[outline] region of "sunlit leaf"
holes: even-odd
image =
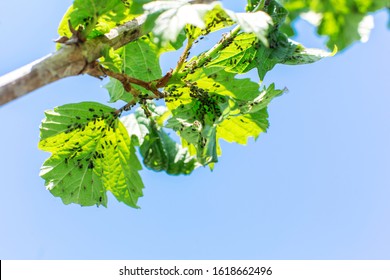
[[[173,0],[169,1],[154,1],[144,5],[144,9],[148,12],[148,18],[146,24],[147,28],[151,28],[156,40],[158,44],[165,45],[170,42],[176,42],[179,35],[186,25],[189,24],[198,27],[202,29],[206,27],[205,25],[204,18],[208,11],[212,10],[216,3],[204,4],[192,4],[187,0]]]
[[[51,157],[44,163],[40,174],[46,181],[47,186],[55,196],[61,197],[64,203],[77,203],[83,206],[106,204],[106,191],[110,190],[117,199],[132,207],[138,208],[137,202],[142,193],[143,184],[138,172],[142,168],[135,154],[135,150],[126,130],[119,120],[113,109],[98,103],[88,102],[73,104],[67,104],[45,112],[46,117],[43,121],[41,127],[41,140],[38,148],[52,153]]]
[[[218,139],[222,139],[228,142],[233,142],[244,145],[247,144],[248,138],[252,137],[256,140],[261,133],[266,131],[269,125],[268,118],[268,114],[266,108],[252,113],[229,117],[220,124],[218,126],[217,131],[217,135]]]
[[[208,34],[219,30],[226,27],[231,26],[234,22],[225,10],[219,5],[215,5],[213,9],[207,12],[204,17],[204,22],[205,28],[200,28],[193,25],[188,24],[186,28],[187,33],[189,37],[195,39],[200,36],[204,36]]]
[[[235,20],[240,26],[241,30],[247,33],[252,33],[266,46],[268,46],[268,41],[267,37],[269,26],[273,24],[272,19],[267,13],[260,11],[253,13],[235,13]]]
[[[68,26],[68,20],[70,20],[73,27],[78,29],[79,27],[83,27],[83,33],[85,37],[92,38],[106,33],[117,24],[130,19],[129,9],[126,1],[116,0],[74,0],[73,5],[68,10],[61,22],[58,31],[61,36],[68,36],[71,34]]]

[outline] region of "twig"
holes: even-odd
[[[180,57],[176,67],[174,71],[174,73],[176,73],[180,71],[183,65],[188,57],[190,53],[190,50],[194,42],[194,39],[192,38],[188,38],[186,46],[181,56]]]
[[[146,16],[143,15],[133,20],[119,26],[113,29],[108,33],[102,36],[89,40],[84,43],[68,45],[63,45],[62,48],[54,53],[37,60],[27,65],[5,75],[0,78],[0,105],[5,104],[28,93],[48,84],[66,77],[83,74],[87,65],[101,57],[104,49],[110,47],[116,49],[128,43],[137,39],[148,32],[144,27]]]

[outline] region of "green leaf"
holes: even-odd
[[[58,27],[58,34],[61,36],[66,36],[69,38],[73,35],[69,29],[68,20],[73,12],[74,10],[73,5],[71,5],[67,10],[63,16]]]
[[[269,26],[273,25],[272,18],[266,13],[262,11],[260,11],[253,13],[235,13],[233,18],[240,26],[241,30],[247,33],[252,33],[266,46],[268,46],[268,41],[267,37]]]
[[[235,142],[239,144],[243,145],[247,144],[248,138],[252,137],[256,140],[261,133],[266,131],[269,126],[267,108],[262,109],[252,113],[235,116],[228,118],[218,125],[217,131],[217,135],[218,139],[223,139],[228,142]]]
[[[369,32],[373,26],[368,14],[389,6],[389,0],[346,0],[338,1],[336,5],[333,0],[316,1],[300,0],[287,0],[284,4],[289,12],[289,21],[290,25],[299,17],[304,18],[317,27],[317,33],[327,37],[327,45],[331,50],[336,44],[339,50],[343,50],[354,42],[359,40],[364,41],[368,40]]]
[[[192,73],[185,74],[185,84],[171,84],[166,88],[171,99],[167,99],[168,107],[172,112],[172,118],[168,120],[167,127],[174,129],[181,136],[183,145],[187,146],[192,154],[196,155],[199,162],[203,165],[210,164],[217,161],[217,156],[221,154],[218,144],[218,139],[223,139],[229,142],[236,142],[240,144],[246,144],[249,137],[257,138],[261,132],[266,131],[268,124],[266,108],[273,98],[282,94],[284,90],[275,89],[274,83],[260,91],[258,84],[246,79],[235,79],[235,74],[226,72],[221,68],[211,67],[207,68],[198,68]]]
[[[42,121],[39,148],[52,153],[51,157],[44,163],[40,174],[53,195],[61,197],[64,203],[77,203],[83,206],[87,206],[95,204],[106,206],[106,191],[110,190],[117,199],[134,208],[138,208],[137,202],[142,193],[143,184],[138,172],[141,166],[135,154],[135,149],[126,129],[118,119],[113,108],[94,102],[84,102],[75,104],[67,104],[45,112],[46,118]]]
[[[193,25],[202,29],[206,27],[205,25],[204,18],[208,11],[212,10],[216,3],[204,4],[190,4],[188,0],[172,0],[170,1],[154,1],[145,5],[144,8],[148,13],[147,23],[145,23],[147,30],[152,29],[156,42],[160,45],[165,45],[170,42],[176,42],[180,33],[187,24]]]
[[[228,109],[229,103],[227,98],[217,94],[210,94],[204,90],[195,86],[190,87],[192,100],[190,103],[182,104],[172,111],[172,118],[169,119],[166,127],[174,129],[185,141],[194,146],[198,162],[203,165],[218,161],[217,145],[216,140],[216,124],[224,119],[224,112]]]
[[[232,110],[231,113],[222,123],[218,124],[217,131],[217,139],[223,139],[228,142],[235,142],[243,145],[247,144],[248,138],[252,137],[256,140],[261,133],[266,131],[269,125],[268,118],[267,107],[274,98],[281,95],[286,90],[281,90],[275,89],[275,85],[271,84],[268,88],[264,88],[253,100],[242,102],[241,100],[237,100],[237,105],[236,110]]]
[[[127,128],[130,135],[137,138],[144,165],[149,168],[155,171],[166,171],[169,175],[190,174],[196,166],[196,159],[190,155],[187,149],[182,147],[171,138],[162,128],[159,124],[159,119],[166,113],[166,108],[161,106],[156,108],[154,104],[149,103],[147,106],[148,110],[151,115],[150,118],[146,116],[144,111],[142,108],[138,108],[135,113],[122,118],[124,124]]]
[[[188,84],[171,84],[165,88],[169,95],[166,99],[168,108],[172,110],[183,104],[191,103],[196,94],[196,90],[199,89],[209,96],[213,96],[218,102],[222,102],[220,105],[224,108],[228,107],[227,103],[228,97],[244,101],[250,101],[257,97],[259,93],[259,84],[254,82],[247,78],[241,79],[235,78],[236,74],[226,72],[223,68],[211,67],[204,68],[197,68],[191,73],[187,73],[183,78]]]
[[[272,17],[272,22],[273,20],[275,30],[279,28],[285,21],[287,17],[288,13],[288,11],[283,5],[279,3],[279,1],[274,0],[270,0],[266,8],[266,12]]]
[[[222,50],[208,63],[207,67],[219,67],[223,66],[225,71],[236,73],[245,73],[255,68],[257,68],[260,79],[263,80],[267,72],[271,70],[276,64],[301,64],[312,63],[326,57],[333,56],[337,51],[336,47],[332,53],[317,49],[305,48],[301,45],[287,38],[286,35],[278,31],[274,31],[270,36],[270,47],[264,46],[256,37],[253,33],[242,33],[236,36],[229,45]]]
[[[110,78],[109,82],[104,86],[108,91],[110,96],[110,98],[109,102],[113,103],[119,101],[117,100],[122,100],[126,102],[127,103],[133,100],[134,100],[134,96],[130,93],[125,90],[122,84],[122,83],[115,79],[111,78]]]
[[[259,4],[260,0],[247,0],[246,11],[249,11],[250,12],[254,10],[258,4]]]
[[[102,205],[107,207],[107,201],[106,190],[103,186],[102,180],[92,169],[88,167],[90,163],[85,160],[79,162],[77,158],[65,158],[66,154],[58,154],[52,156],[44,162],[40,172],[40,175],[46,182],[47,189],[56,197],[60,197],[64,204],[76,203],[82,206]]]
[[[105,67],[115,72],[120,72],[122,68],[122,60],[120,54],[121,50],[116,50],[116,52],[113,48],[107,47],[106,46],[103,50],[103,57],[99,59],[100,63]]]
[[[123,69],[126,74],[132,77],[146,81],[151,81],[160,78],[162,75],[162,73],[159,62],[159,50],[156,45],[149,40],[147,36],[144,36],[139,39],[126,45],[123,49],[122,57],[123,59]]]
[[[190,38],[195,39],[200,36],[204,36],[208,34],[219,30],[232,25],[234,22],[228,14],[222,7],[221,5],[216,5],[213,9],[207,12],[204,17],[205,27],[201,28],[191,25],[187,25],[186,30],[187,34]]]
[[[83,35],[88,38],[92,38],[107,33],[112,28],[126,20],[130,19],[129,9],[126,1],[116,0],[74,0],[72,7],[66,13],[61,22],[58,30],[60,35],[70,36],[71,34],[68,27],[68,19],[70,19],[71,23],[74,28],[83,27]]]
[[[283,94],[286,90],[286,89],[281,90],[277,89],[275,89],[275,85],[271,84],[268,88],[263,88],[263,89],[258,96],[257,96],[253,99],[252,100],[240,103],[239,106],[238,105],[241,114],[254,113],[261,110],[265,109],[274,98],[279,96]]]
[[[233,40],[231,44],[218,53],[216,57],[212,59],[208,66],[209,67],[215,66],[219,67],[224,66],[226,71],[237,73],[244,73],[249,71],[254,68],[257,68],[260,80],[264,79],[266,73],[272,69],[276,64],[285,62],[294,52],[297,46],[287,40],[287,38],[284,34],[277,32],[270,34],[271,39],[270,42],[270,48],[265,46],[260,42],[254,34],[243,33],[236,36]]]
[[[284,64],[295,65],[313,63],[323,58],[334,56],[337,52],[337,46],[334,46],[334,48],[332,52],[328,52],[320,49],[306,48],[305,48],[301,45],[297,44],[297,48],[295,50],[293,54],[284,61]]]
[[[226,71],[236,73],[245,73],[249,71],[255,67],[256,63],[254,62],[257,55],[257,51],[260,46],[260,42],[259,42],[254,34],[241,33],[234,38],[231,43],[218,53],[211,61],[208,65],[209,67],[213,66],[224,67]]]
[[[156,171],[166,171],[169,175],[190,174],[196,166],[196,159],[190,155],[187,149],[183,148],[178,144],[162,129],[156,126],[155,122],[151,121],[149,128],[149,133],[145,138],[143,143],[140,148],[141,154],[144,158],[143,163],[149,168]]]
[[[140,15],[144,13],[144,9],[143,6],[148,3],[154,1],[152,0],[133,0],[129,1],[131,2],[130,10],[131,14],[136,15]]]
[[[162,73],[159,62],[160,50],[155,44],[151,42],[148,36],[144,36],[139,39],[126,45],[119,52],[115,52],[121,57],[121,63],[122,71],[129,76],[135,78],[145,81],[150,81],[155,80],[161,77]],[[110,97],[110,102],[114,102],[121,100],[128,102],[132,101],[134,98],[132,94],[126,91],[121,83],[115,79],[111,79],[105,86],[109,93]],[[137,85],[133,85],[133,87],[142,92],[148,94],[149,92],[145,89]]]

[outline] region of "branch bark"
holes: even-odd
[[[57,51],[5,75],[0,78],[0,106],[5,104],[50,83],[66,77],[79,75],[85,73],[88,64],[96,60],[102,56],[102,52],[105,48],[110,47],[116,49],[128,43],[137,39],[146,33],[143,27],[146,19],[145,15],[137,18],[113,29],[108,33],[102,36],[89,40],[84,43],[69,45],[64,45]]]

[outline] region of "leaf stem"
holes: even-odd
[[[170,71],[162,78],[156,81],[147,82],[127,75],[123,73],[118,73],[104,67],[96,61],[91,63],[88,70],[84,71],[91,75],[96,77],[103,76],[108,76],[116,79],[121,82],[126,91],[132,93],[135,97],[139,96],[135,95],[131,85],[132,84],[138,85],[150,91],[154,94],[156,98],[162,98],[163,94],[157,89],[156,84],[159,84],[159,81],[163,80],[164,78],[169,77]]]
[[[190,50],[193,45],[193,44],[195,40],[192,38],[188,38],[188,40],[185,48],[181,56],[180,57],[176,67],[173,73],[177,73],[180,71],[184,64],[190,53]]]
[[[212,48],[208,51],[200,55],[198,59],[193,61],[188,65],[186,73],[191,72],[191,71],[204,66],[220,51],[228,46],[234,39],[237,36],[241,29],[239,25],[233,29],[226,35]],[[260,10],[265,10],[268,6],[270,2],[270,0],[263,0],[250,12],[252,13],[256,12]],[[175,72],[177,72],[181,69],[176,68]]]
[[[189,69],[192,70],[202,67],[208,63],[217,53],[226,47],[233,41],[234,37],[238,34],[241,29],[240,26],[237,26],[233,29],[226,35],[212,48],[208,51],[203,54],[196,60],[193,63],[189,65]]]

